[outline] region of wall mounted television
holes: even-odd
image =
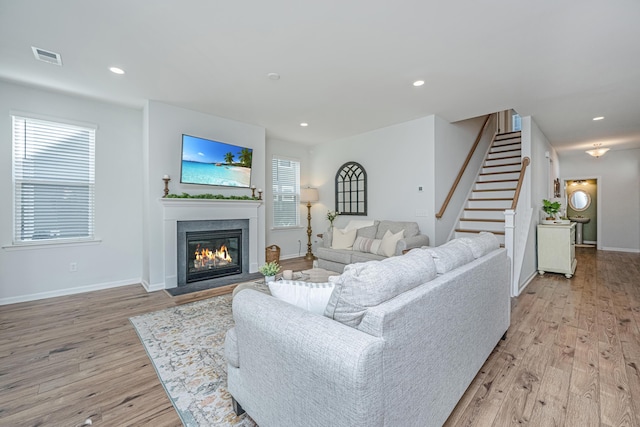
[[[182,143],[181,183],[248,188],[251,182],[252,149],[216,141],[182,134]]]

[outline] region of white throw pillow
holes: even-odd
[[[461,243],[470,248],[473,254],[474,258],[479,258],[499,248],[500,244],[496,237],[493,233],[487,232],[480,232],[477,237],[469,238],[462,238],[456,239]]]
[[[389,257],[395,255],[397,242],[404,237],[404,230],[399,231],[399,232],[394,234],[388,229],[382,239],[379,250],[378,254],[383,255]]]
[[[444,274],[454,269],[471,262],[475,259],[471,250],[457,239],[439,247],[423,249],[432,256],[435,263],[438,274]]]
[[[349,230],[341,229],[333,227],[332,243],[331,248],[334,249],[352,249],[355,239],[356,239],[357,229]]]
[[[313,283],[301,281],[280,280],[268,283],[272,296],[288,303],[292,304],[316,314],[323,315],[334,287],[333,283]]]

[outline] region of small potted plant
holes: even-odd
[[[546,199],[543,199],[543,204],[542,209],[546,214],[547,215],[546,220],[550,221],[554,221],[556,218],[556,216],[560,210],[561,206],[560,202],[554,201],[556,202],[552,202]]]
[[[275,280],[275,276],[278,272],[280,268],[279,264],[275,261],[271,261],[266,263],[259,268],[259,272],[265,276],[265,283],[271,282]]]

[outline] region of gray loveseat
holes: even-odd
[[[494,236],[481,236],[484,243],[465,248],[462,240],[436,248],[415,249],[404,255],[378,261],[349,265],[343,274],[329,281],[335,285],[323,317],[260,292],[245,289],[233,299],[234,327],[226,333],[225,352],[228,363],[228,390],[235,400],[261,427],[280,426],[343,426],[347,427],[400,426],[439,426],[443,424],[510,324],[510,297],[506,251],[499,248]]]
[[[404,229],[404,237],[397,242],[393,255],[401,255],[406,250],[423,246],[427,246],[429,242],[428,236],[421,234],[417,222],[390,221],[386,220],[380,221],[375,220],[373,225],[357,229],[356,236],[356,244],[364,240],[382,240],[388,230],[394,234]],[[332,248],[332,230],[323,233],[322,243],[316,250],[316,255],[318,259],[318,267],[337,272],[342,272],[345,266],[349,264],[374,260],[381,260],[388,257],[374,250],[373,252],[364,249],[371,249],[371,245],[364,244],[360,248],[348,249],[336,249]]]

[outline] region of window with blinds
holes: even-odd
[[[272,162],[272,181],[273,203],[273,227],[294,227],[299,225],[300,199],[300,165],[299,161],[283,158],[273,157]]]
[[[12,119],[13,123],[13,174],[15,214],[14,219],[14,243],[23,243],[65,240],[85,240],[94,238],[94,200],[95,128],[84,127],[13,115]]]

